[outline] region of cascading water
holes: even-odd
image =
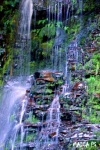
[[[22,100],[22,106],[19,119],[18,123],[14,126],[11,140],[11,150],[14,150],[15,144],[16,139],[18,131],[20,130],[21,131],[20,136],[20,149],[23,144],[24,134],[24,129],[23,124],[22,120],[23,122],[23,117],[26,110],[27,102],[27,96],[24,95],[24,98]]]
[[[15,114],[17,110],[17,104],[20,103],[20,102],[23,98],[25,96],[26,90],[28,87],[27,85],[22,86],[19,82],[20,81],[18,81],[12,80],[14,81],[9,81],[5,86],[3,91],[3,95],[2,102],[0,109],[0,148],[3,150],[5,146],[5,144],[7,140],[7,139],[12,132],[11,129],[12,127],[15,123],[16,114]]]
[[[42,127],[41,131],[38,136],[37,139],[39,140],[36,140],[36,147],[35,149],[37,150],[41,148],[41,150],[47,149],[51,150],[55,147],[53,146],[57,146],[58,142],[58,138],[60,123],[60,108],[59,97],[60,96],[56,95],[53,100],[49,109],[48,109],[46,121],[44,124],[45,124],[45,127]]]
[[[65,48],[66,57],[65,66],[65,76],[64,74],[65,78],[65,85],[63,85],[62,89],[63,87],[62,94],[66,93],[67,95],[69,91],[70,93],[69,88],[70,83],[71,85],[71,73],[70,68],[73,66],[75,66],[76,71],[78,68],[79,59],[79,55],[78,52],[79,54],[77,39],[73,40],[72,40],[68,46],[68,47]],[[81,53],[80,54],[81,56]]]
[[[14,71],[14,75],[26,76],[29,75],[30,71],[29,73],[30,67],[29,68],[30,64],[29,66],[30,61],[30,57],[31,43],[31,37],[30,33],[31,21],[33,10],[33,5],[32,0],[22,0],[20,7],[20,18],[19,22],[18,33],[15,45],[14,54],[14,68],[15,66],[13,73]]]
[[[63,71],[63,65],[65,58],[65,54],[63,50],[65,44],[64,44],[66,37],[65,31],[60,27],[57,27],[56,30],[56,35],[53,48],[52,51],[52,65],[54,70]]]
[[[16,45],[14,51],[14,66],[13,73],[14,79],[11,79],[11,81],[8,81],[4,88],[4,90],[2,98],[2,104],[0,108],[0,150],[4,150],[4,148],[8,147],[14,150],[16,137],[18,131],[21,129],[21,139],[20,143],[22,144],[24,135],[23,126],[22,122],[25,111],[25,110],[27,103],[26,89],[30,88],[30,84],[27,83],[27,75],[29,75],[29,71],[30,53],[31,43],[30,39],[31,39],[30,35],[31,17],[32,19],[33,5],[32,0],[23,0],[21,1],[20,10],[20,18],[18,30],[18,36],[16,41]],[[18,119],[16,115],[17,112],[20,105],[22,107],[20,112],[19,121],[17,121]],[[18,76],[17,77],[17,78],[14,77]]]

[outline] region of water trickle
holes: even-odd
[[[56,95],[53,100],[49,109],[48,109],[46,121],[45,123],[44,121],[45,127],[42,128],[41,131],[38,136],[38,141],[36,141],[36,146],[35,150],[37,150],[41,148],[41,150],[46,149],[44,148],[49,148],[49,150],[53,149],[52,148],[52,146],[54,146],[58,144],[58,138],[60,123],[60,108],[59,97],[60,96]]]
[[[51,57],[52,67],[54,70],[63,71],[63,64],[65,57],[64,51],[63,50],[65,42],[66,36],[65,32],[61,27],[57,27],[56,30],[56,35],[53,48],[52,49],[52,56]]]
[[[55,55],[54,62],[54,70],[57,70],[58,66],[58,46],[56,46],[54,50],[54,57]]]
[[[68,20],[69,16],[69,12],[70,6],[68,3],[66,14],[66,20]]]
[[[72,67],[76,67],[73,69],[78,69],[79,58],[79,54],[78,45],[77,39],[73,40],[72,40],[68,46],[68,47],[65,48],[66,57],[65,66],[64,72],[66,73],[64,74],[65,80],[65,86],[64,84],[62,92],[63,94],[66,93],[71,92],[69,90],[69,86],[71,83],[71,71],[72,73],[71,69]]]
[[[23,147],[23,141],[25,133],[23,125],[23,120],[24,114],[26,110],[27,102],[27,98],[24,94],[24,99],[22,99],[22,106],[19,119],[19,122],[14,126],[12,135],[11,140],[11,150],[14,150],[16,138],[18,133],[19,130],[20,132],[20,149],[22,145]]]
[[[54,19],[56,22],[57,18],[57,5],[55,1],[54,13]]]

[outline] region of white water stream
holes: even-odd
[[[23,82],[23,86],[19,81],[11,80],[13,81],[9,81],[5,86],[3,91],[2,102],[0,109],[0,148],[3,148],[7,139],[7,138],[9,134],[9,131],[11,134],[11,129],[13,125],[14,123],[15,125],[15,114],[17,110],[17,107],[24,98],[25,96],[26,90],[29,86],[24,84]]]
[[[45,127],[42,128],[40,133],[39,134],[37,139],[36,140],[36,145],[35,150],[39,150],[40,149],[42,150],[47,149],[51,150],[52,148],[52,146],[54,146],[58,144],[58,137],[59,133],[60,121],[61,123],[60,118],[60,108],[59,97],[60,96],[56,95],[53,100],[49,109],[48,110],[47,116],[45,124],[46,124]]]
[[[9,139],[7,138],[11,138],[11,144],[10,146],[12,150],[14,150],[15,142],[17,133],[20,128],[21,128],[21,145],[23,142],[24,134],[22,122],[26,107],[27,103],[26,90],[31,86],[26,83],[27,79],[23,77],[29,75],[29,71],[30,69],[29,65],[30,59],[30,51],[31,43],[30,41],[31,37],[30,32],[32,15],[33,11],[33,4],[32,0],[23,0],[21,1],[20,10],[20,17],[18,31],[18,37],[16,41],[16,49],[14,49],[14,55],[15,57],[14,62],[17,67],[17,69],[13,71],[13,72],[16,77],[16,75],[20,78],[18,80],[15,78],[14,80],[8,81],[8,82],[5,86],[3,91],[2,102],[0,109],[0,150],[4,150],[6,141]],[[19,119],[19,121],[15,123],[16,119],[16,113],[19,111],[17,110],[20,105],[21,105],[21,109]],[[16,60],[16,56],[17,54],[17,58]]]

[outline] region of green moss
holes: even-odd
[[[97,113],[97,108],[94,107],[93,104],[90,106],[87,107],[89,108],[85,108],[83,109],[82,118],[83,118],[87,120],[91,123],[99,123],[100,121],[100,115],[98,114]],[[87,109],[88,109],[88,110],[87,111]],[[84,112],[85,112],[85,113],[84,114]]]
[[[96,104],[92,107],[95,108],[93,109],[100,110],[100,105],[99,104]],[[96,103],[97,103],[97,102],[96,101]]]
[[[30,111],[29,117],[25,120],[26,122],[35,123],[39,122],[39,120],[33,115],[32,114]]]
[[[92,123],[100,123],[100,116],[98,117],[94,116],[96,115],[92,115],[89,117],[89,121]]]
[[[88,87],[88,93],[92,93],[95,94],[96,93],[100,93],[100,76],[99,75],[97,76],[92,76],[88,79],[86,79]]]
[[[0,80],[0,86],[3,86],[3,82],[4,83],[2,79],[1,80],[2,76],[1,75]]]
[[[51,89],[47,89],[46,88],[45,93],[51,94],[53,91]]]
[[[55,83],[58,85],[62,85],[63,84],[63,80],[59,80]]]

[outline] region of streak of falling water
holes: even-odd
[[[51,20],[54,21],[54,17],[53,13],[54,9],[54,6],[51,6],[51,10],[52,14]]]
[[[79,0],[78,4],[79,2],[80,15],[80,30],[82,30],[83,26],[83,0]]]
[[[5,144],[8,139],[7,139],[10,133],[12,133],[12,129],[11,129],[14,123],[15,120],[14,117],[12,121],[11,117],[13,117],[11,116],[16,117],[15,114],[17,110],[16,106],[19,105],[15,103],[20,103],[20,102],[23,98],[25,96],[26,90],[28,87],[29,86],[23,83],[23,85],[18,81],[13,80],[11,81],[10,81],[5,85],[3,93],[2,103],[0,109],[0,148],[1,148],[0,150],[4,150]]]
[[[54,18],[56,21],[57,17],[57,5],[55,1],[55,3],[54,14]]]
[[[59,62],[58,69],[60,72],[62,68],[62,64],[61,60],[62,54],[61,50],[63,49],[59,48]]]
[[[65,66],[65,72],[64,70],[65,74],[64,77],[65,75],[65,84],[67,84],[68,71],[68,64],[67,57],[67,53],[68,49],[66,47],[65,50],[66,57]]]
[[[59,17],[60,7],[59,1],[58,3],[58,7],[57,10],[58,8],[57,17],[57,21],[59,21]]]
[[[33,10],[33,5],[32,0],[23,0],[21,1],[20,10],[20,17],[18,31],[18,38],[17,36],[14,52],[14,66],[17,66],[13,68],[14,75],[26,76],[29,75],[30,71],[30,67],[29,65],[30,61],[30,57],[31,43],[31,36],[30,34],[31,22]]]
[[[33,11],[33,5],[32,0],[22,0],[20,8],[21,12],[21,18],[20,22],[19,27],[20,38],[23,38],[30,39],[30,31],[31,19]]]
[[[54,70],[57,70],[58,66],[58,60],[59,62],[58,57],[58,50],[59,50],[58,46],[55,46],[54,51],[54,57],[55,55],[54,62]]]
[[[54,142],[58,143],[58,137],[60,122],[60,108],[59,97],[57,94],[53,100],[53,102],[52,102],[50,107],[48,111],[47,121],[49,122],[47,125],[47,127],[49,127],[51,131],[51,133],[54,132],[56,132],[56,136],[55,137],[56,141]]]
[[[78,52],[79,54],[78,49],[78,45],[77,38],[74,42],[73,47],[75,50],[74,51],[74,55],[76,63],[76,69],[78,69],[79,57],[79,56]]]
[[[66,20],[68,20],[69,14],[69,9],[70,7],[68,3],[66,15]]]
[[[46,124],[45,128],[43,127],[39,133],[38,137],[38,141],[36,141],[36,145],[35,150],[39,150],[40,149],[42,150],[47,149],[52,150],[52,146],[57,146],[58,142],[58,138],[60,123],[60,108],[59,97],[60,96],[56,95],[53,100],[49,109],[48,108],[47,118],[45,124]],[[51,135],[54,134],[54,136]]]
[[[82,16],[83,10],[83,0],[79,0],[79,3],[80,13]]]
[[[24,129],[22,121],[23,121],[24,114],[26,110],[27,103],[27,99],[26,95],[22,101],[22,106],[20,114],[19,122],[15,125],[13,129],[13,134],[12,132],[13,135],[11,141],[11,150],[14,150],[15,144],[16,139],[18,131],[21,130],[21,135],[19,136],[21,136],[20,140],[21,138],[20,143],[20,149],[23,144],[24,135],[25,135]]]

